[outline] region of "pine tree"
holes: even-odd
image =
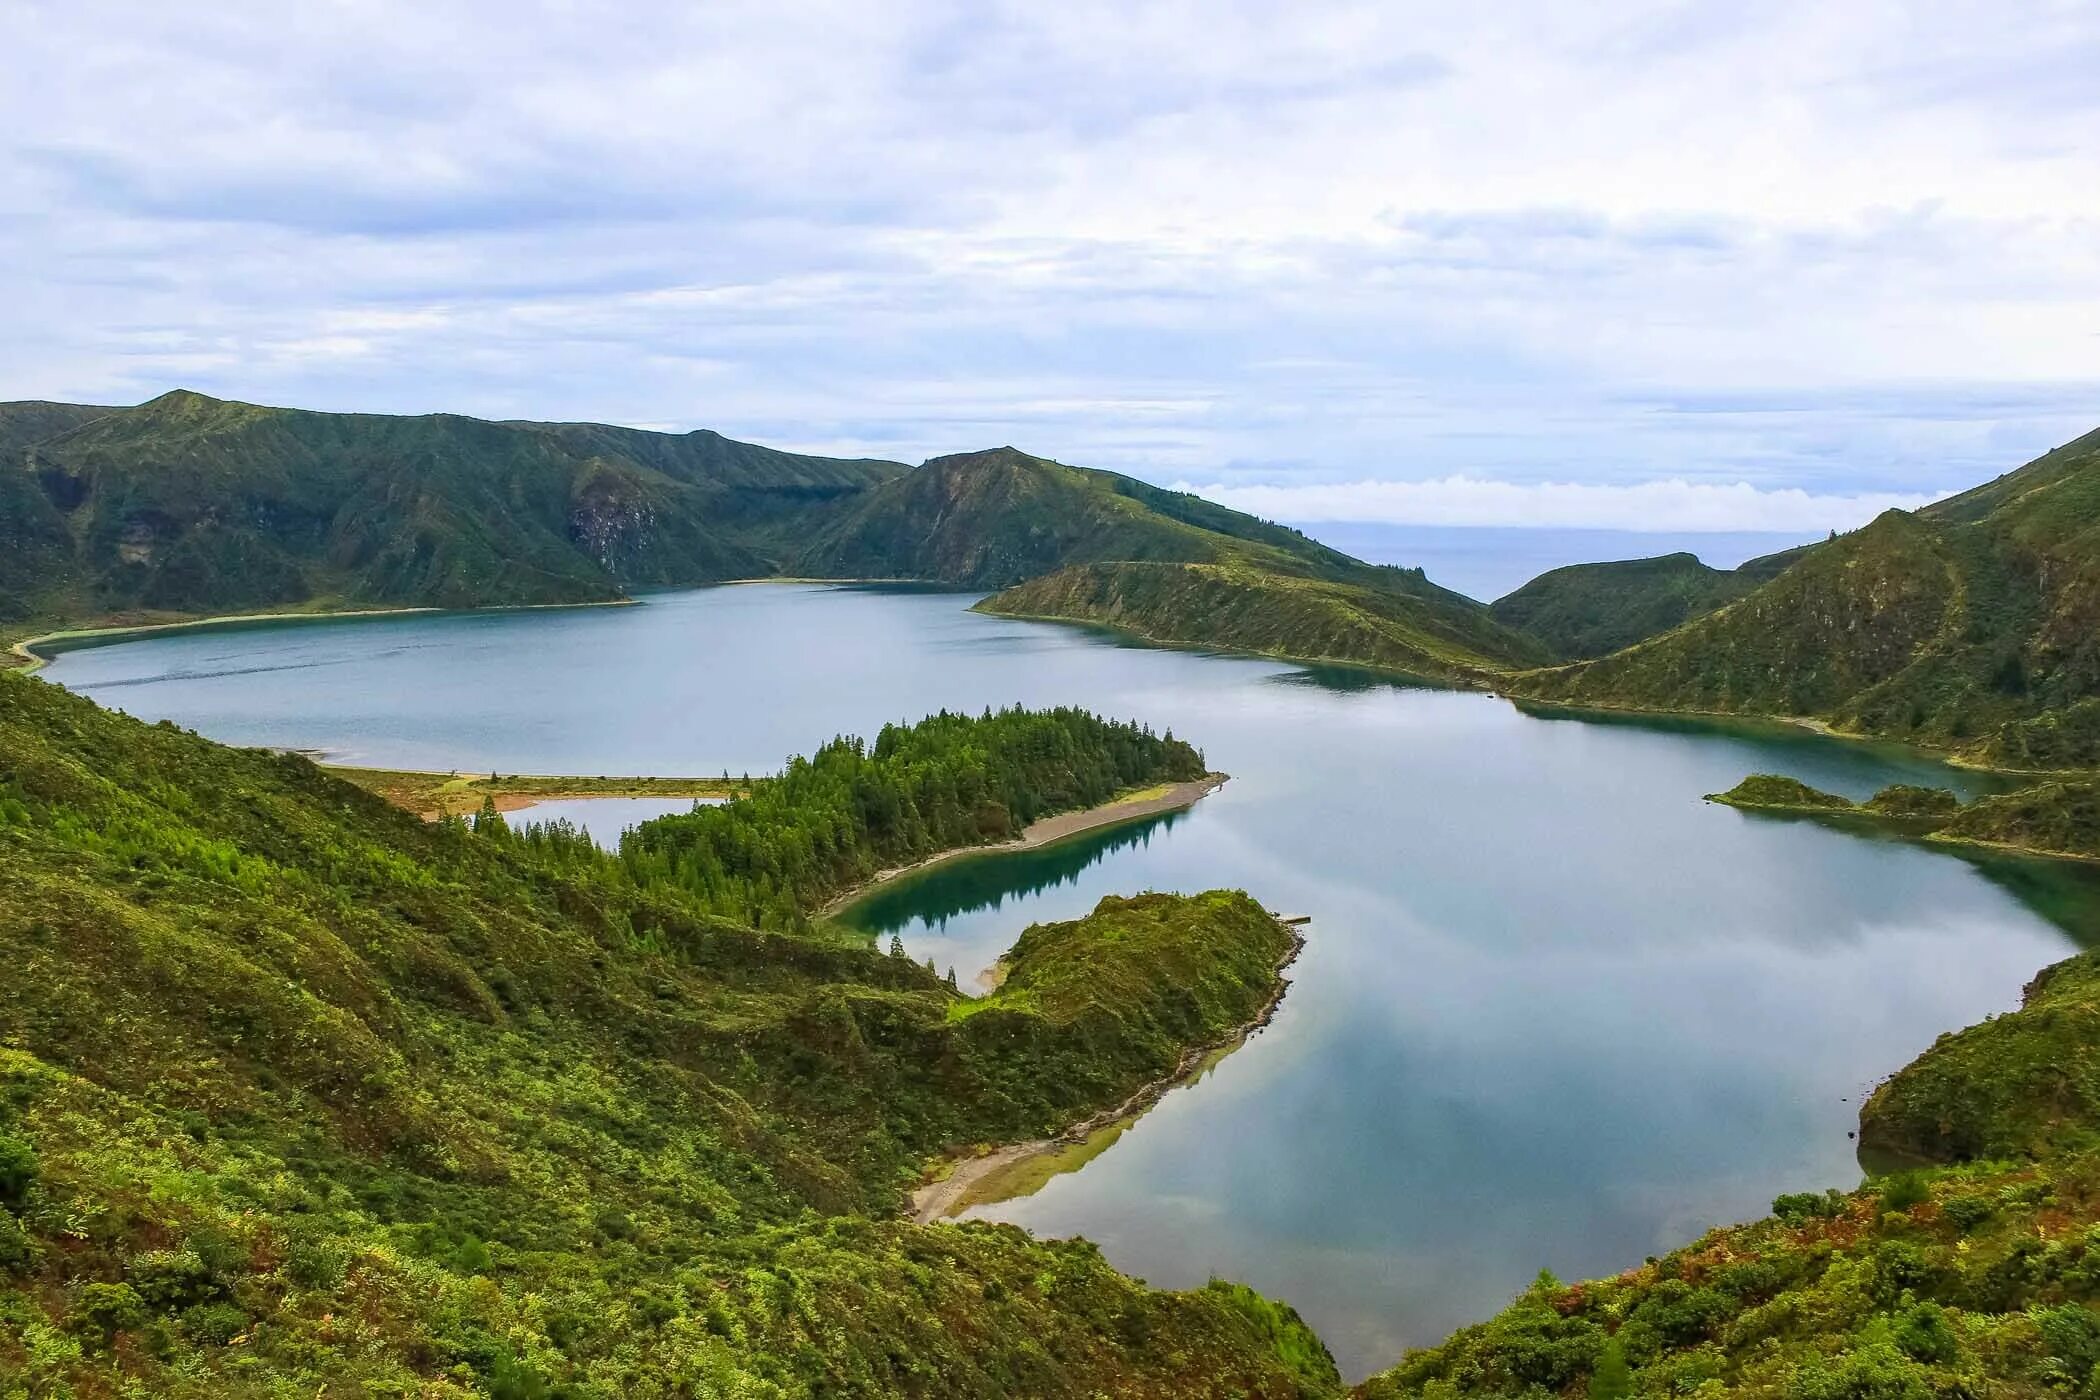
[[[893,933],[889,947],[889,954],[892,958],[901,959],[907,955],[900,934]]]
[[[951,965],[947,971],[945,980],[950,988],[959,990],[955,968]]]
[[[1589,1400],[1627,1400],[1633,1394],[1631,1372],[1619,1341],[1614,1337],[1607,1341],[1591,1377],[1588,1392]]]

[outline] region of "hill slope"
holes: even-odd
[[[1092,622],[1164,643],[1207,646],[1309,660],[1339,661],[1390,668],[1428,677],[1470,677],[1544,659],[1540,645],[1497,624],[1478,603],[1434,589],[1426,595],[1342,581],[1294,576],[1236,564],[1111,562],[1077,566],[1007,589],[978,604],[981,610],[1001,615]]]
[[[1703,615],[1746,593],[1770,576],[1754,570],[1760,560],[1744,567],[1752,572],[1715,570],[1690,553],[1681,552],[1652,558],[1565,566],[1538,576],[1490,605],[1490,614],[1501,624],[1539,639],[1560,659],[1591,659],[1629,646]]]
[[[1285,572],[1337,576],[1371,568],[1292,531],[1196,498],[1155,488],[1114,473],[1066,466],[1007,447],[934,459],[873,491],[819,533],[790,563],[788,571],[809,576],[930,579],[970,587],[1001,588],[1072,564],[1113,560],[1204,562],[1237,561]]]
[[[0,674],[0,1373],[35,1394],[500,1396],[1323,1395],[1338,1388],[1325,1352],[1288,1311],[1233,1286],[1155,1294],[1114,1273],[1086,1243],[1038,1243],[1005,1226],[917,1227],[888,1218],[925,1156],[971,1142],[1028,1136],[1117,1100],[1188,1044],[1252,1016],[1268,997],[1289,936],[1239,893],[1117,901],[1016,951],[1015,981],[1061,994],[1011,998],[976,1016],[926,969],[854,942],[755,932],[634,884],[585,841],[419,821],[293,757],[234,750],[104,712],[53,687]],[[1136,921],[1162,954],[1151,976],[1112,956]]]
[[[2100,434],[2095,432],[1983,487],[1916,513],[1889,512],[1861,530],[1805,551],[1777,577],[1709,615],[1602,659],[1522,677],[1511,688],[1536,697],[1582,704],[1813,716],[1850,730],[1966,748],[1980,757],[2014,766],[2053,767],[2100,763]]]
[[[0,576],[0,591],[16,613],[81,617],[130,610],[205,613],[335,600],[348,603],[470,606],[607,600],[627,590],[773,572],[773,540],[905,469],[900,464],[807,457],[733,442],[707,432],[676,436],[596,425],[495,423],[450,415],[395,417],[264,408],[177,391],[132,409],[111,411],[16,405],[0,416],[0,518],[35,551],[34,562]]]

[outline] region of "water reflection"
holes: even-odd
[[[1008,903],[1077,885],[1082,874],[1116,852],[1147,846],[1189,815],[1175,810],[1079,834],[1067,840],[1026,850],[994,852],[960,858],[890,882],[838,913],[841,923],[883,939],[900,935],[914,959],[934,958],[938,966],[956,966],[960,978],[983,989],[989,984],[983,976],[1020,934],[1009,922],[994,924],[981,919],[950,932],[950,924],[966,914],[996,914]]]

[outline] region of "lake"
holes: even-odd
[[[376,766],[552,773],[704,776],[765,772],[831,737],[946,708],[1071,703],[1173,729],[1234,778],[1191,811],[1062,846],[941,866],[853,911],[857,922],[970,981],[1031,921],[1076,916],[1107,892],[1242,887],[1274,909],[1311,915],[1307,945],[1273,1026],[1142,1118],[1105,1151],[1028,1197],[976,1210],[1048,1234],[1086,1234],[1121,1268],[1166,1287],[1231,1276],[1298,1306],[1354,1378],[1497,1308],[1545,1267],[1566,1278],[1617,1271],[1726,1221],[1762,1214],[1776,1193],[1852,1184],[1860,1176],[1849,1137],[1863,1093],[1946,1031],[2012,1006],[2036,969],[2067,954],[2100,905],[2089,870],[1960,857],[1701,802],[1751,771],[1779,771],[1857,797],[1895,780],[1969,787],[1979,781],[1904,752],[1775,727],[1538,718],[1490,696],[1406,686],[1357,672],[1129,646],[1094,631],[978,616],[954,593],[770,584],[662,594],[634,607],[333,620],[179,633],[63,653],[45,675],[114,707],[236,743],[296,747]]]

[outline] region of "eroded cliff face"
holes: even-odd
[[[574,545],[615,578],[626,576],[635,562],[647,555],[656,531],[657,513],[650,503],[612,474],[600,472],[587,479],[579,489],[568,516],[568,536]]]

